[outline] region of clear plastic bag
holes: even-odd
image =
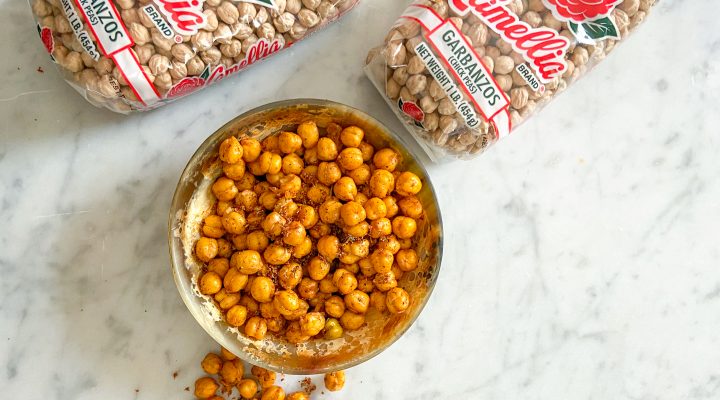
[[[366,73],[404,124],[434,161],[447,157],[470,158],[505,136],[599,62],[645,19],[657,0],[417,0],[410,5],[389,32],[383,45],[372,50],[367,57]]]
[[[202,88],[292,45],[336,19],[355,5],[359,0],[60,0],[30,0],[43,44],[68,82],[93,104],[123,113],[152,109]]]

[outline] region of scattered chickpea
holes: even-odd
[[[205,377],[198,379],[195,383],[195,388],[194,393],[197,398],[202,399],[208,399],[215,395],[219,387],[219,386],[215,380],[209,377]]]
[[[285,395],[284,390],[279,386],[272,386],[263,390],[261,400],[285,400]]]
[[[241,397],[246,400],[253,399],[256,394],[258,390],[258,386],[254,379],[242,379],[237,385],[238,390]]]
[[[235,360],[224,362],[219,374],[223,383],[230,385],[235,385],[242,377],[244,373],[244,365],[240,359],[235,359]]]
[[[237,359],[237,356],[228,350],[223,347],[221,347],[221,357],[226,361],[231,361]]]
[[[202,361],[201,364],[202,369],[207,373],[213,375],[219,373],[222,367],[223,362],[221,358],[216,354],[212,353],[208,353]]]
[[[337,371],[329,373],[324,376],[324,383],[326,388],[330,391],[338,391],[342,389],[345,383],[345,372],[341,370],[342,371]]]
[[[294,392],[288,395],[285,399],[288,400],[310,400],[310,396],[306,393],[302,391],[297,391],[299,392]]]
[[[253,366],[251,369],[251,374],[257,378],[260,385],[263,389],[273,386],[276,380],[276,376],[275,372],[266,369],[258,366]]]

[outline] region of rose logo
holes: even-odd
[[[53,34],[52,30],[48,27],[44,26],[42,27],[38,25],[37,29],[42,41],[45,48],[48,53],[52,55],[55,46]]]
[[[553,14],[558,20],[567,22],[570,29],[581,43],[592,44],[600,40],[608,38],[619,39],[620,37],[619,31],[613,20],[609,16],[616,6],[620,4],[624,0],[543,0],[547,8],[551,10]]]
[[[423,128],[422,123],[424,120],[424,113],[420,107],[416,103],[412,102],[404,102],[400,97],[398,100],[398,106],[401,111],[412,119],[415,125],[419,127]]]
[[[199,77],[186,77],[178,82],[170,89],[166,95],[166,98],[176,98],[181,97],[193,92],[198,89],[206,85],[208,78],[210,74],[209,65],[202,72]]]

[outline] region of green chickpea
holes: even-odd
[[[332,340],[337,339],[343,336],[343,329],[339,321],[335,318],[327,318],[326,321],[324,331],[324,338],[328,340]]]

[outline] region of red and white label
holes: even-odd
[[[94,60],[96,61],[100,58],[100,54],[90,36],[85,30],[83,26],[82,19],[77,13],[74,8],[71,0],[61,0],[61,6],[74,33],[79,43],[83,46],[83,50]]]
[[[426,32],[425,38],[435,51],[458,85],[469,99],[475,110],[480,113],[485,120],[493,124],[498,138],[506,136],[510,133],[511,125],[509,110],[510,102],[506,95],[499,86],[491,73],[462,33],[450,20],[444,20],[431,8],[421,5],[411,5],[401,17],[418,22]],[[454,93],[451,85],[438,81],[446,92],[458,111],[466,121],[473,121],[473,114],[463,106],[464,99],[461,93]],[[417,46],[416,50],[427,66],[432,62],[431,58],[427,55],[422,46]],[[428,69],[434,75],[441,72]]]
[[[76,4],[83,15],[97,41],[100,48],[104,55],[111,56],[116,53],[129,48],[135,44],[122,21],[115,6],[111,0],[75,0]]]
[[[203,13],[203,6],[204,0],[154,0],[162,14],[166,17],[168,22],[178,34],[187,36],[196,34],[201,28],[205,26],[207,22],[206,17]]]
[[[530,64],[537,73],[539,78],[543,83],[547,83],[560,76],[567,70],[567,64],[565,60],[565,56],[570,44],[569,40],[554,30],[544,27],[534,28],[520,20],[519,16],[511,11],[507,6],[513,0],[449,0],[450,8],[460,16],[464,16],[471,12],[495,32]]]

